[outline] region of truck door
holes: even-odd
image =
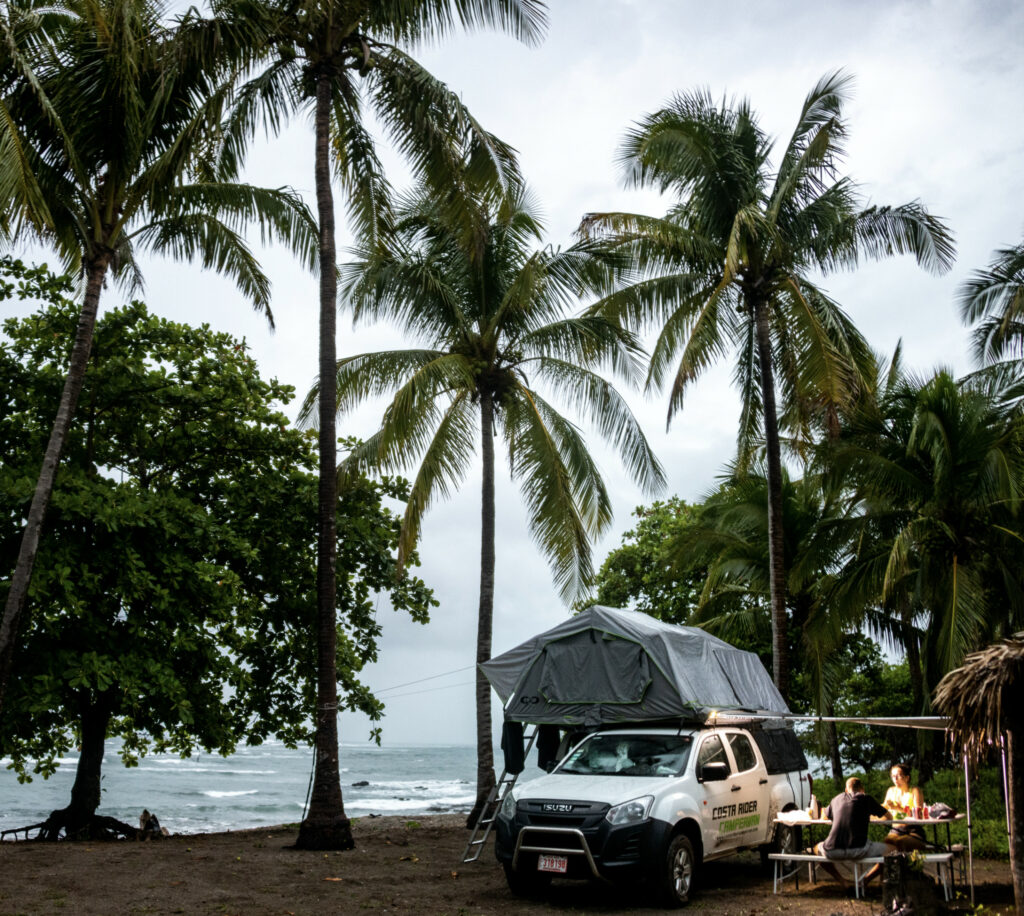
[[[711,731],[703,736],[696,758],[695,778],[699,781],[695,795],[701,800],[702,828],[705,858],[710,857],[732,848],[735,844],[735,833],[729,826],[736,817],[737,793],[733,788],[736,784],[732,764],[720,735]],[[728,778],[718,781],[701,781],[701,774],[705,764],[724,764],[728,769]]]
[[[733,773],[732,786],[740,786],[739,790],[731,793],[737,808],[735,819],[728,825],[737,845],[754,845],[766,842],[771,833],[773,813],[769,810],[770,796],[767,772],[757,750],[746,733],[739,731],[728,731],[725,735],[726,743],[733,759]]]

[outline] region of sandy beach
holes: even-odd
[[[358,819],[354,824],[357,849],[343,853],[298,852],[290,848],[296,831],[285,827],[171,837],[157,842],[39,844],[30,842],[0,844],[0,913],[4,916],[48,914],[222,914],[314,916],[325,913],[395,913],[471,916],[581,912],[610,914],[670,912],[648,907],[636,891],[618,890],[596,883],[556,882],[543,900],[525,901],[512,897],[489,847],[477,864],[460,862],[467,837],[462,814]],[[810,886],[803,882],[796,893],[790,881],[784,894],[773,896],[771,879],[764,876],[754,853],[706,866],[698,895],[688,911],[736,916],[782,913],[798,916],[826,914],[876,914],[881,908],[880,890],[876,885],[867,901],[852,901],[836,886],[826,883]],[[986,904],[985,914],[1012,914],[1013,902],[1008,863],[976,861],[977,902]]]

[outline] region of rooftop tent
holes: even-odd
[[[629,721],[671,719],[703,719],[714,709],[785,713],[789,710],[757,656],[734,647],[700,629],[664,623],[645,614],[596,605],[479,666],[504,704],[506,721],[588,727]]]

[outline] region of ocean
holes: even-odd
[[[203,753],[184,760],[174,755],[148,755],[135,767],[126,769],[109,745],[103,763],[103,799],[98,813],[136,824],[144,808],[157,815],[161,824],[174,833],[214,832],[298,822],[303,818],[314,752],[308,748],[293,750],[272,741],[257,747],[242,747],[228,758]],[[340,756],[341,782],[346,813],[350,818],[374,815],[415,815],[468,812],[475,796],[475,746],[456,745],[377,746],[369,745],[342,746]],[[77,763],[76,754],[61,760],[57,772],[46,781],[37,775],[30,784],[20,784],[5,760],[0,760],[0,831],[38,823],[53,810],[67,805]],[[520,781],[543,774],[537,767],[528,767]],[[500,771],[500,751],[495,758]]]

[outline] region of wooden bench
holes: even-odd
[[[829,862],[833,864],[846,864],[852,866],[854,874],[854,895],[859,899],[863,891],[863,877],[860,867],[884,863],[884,857],[876,856],[857,859],[829,859],[821,855],[805,853],[771,853],[768,858],[774,862],[773,893],[777,894],[785,879],[793,875],[795,882],[795,888],[799,890],[799,867],[787,874],[782,874],[783,862],[808,863],[808,880],[812,883],[816,883],[816,869],[817,865]],[[952,896],[952,868],[953,852],[924,853],[923,858],[926,864],[935,864],[944,891],[944,899],[948,902]]]

